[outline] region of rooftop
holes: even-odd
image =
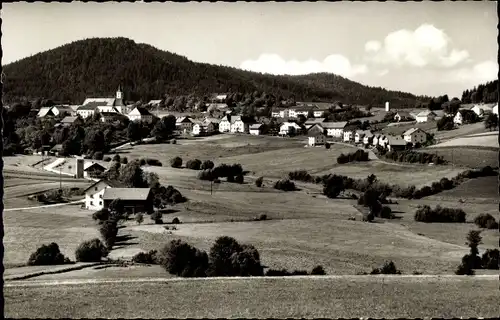
[[[131,200],[142,201],[147,200],[150,193],[151,188],[109,188],[104,190],[103,199],[106,200],[116,200],[114,199]]]

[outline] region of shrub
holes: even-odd
[[[99,230],[102,237],[106,244],[106,246],[110,251],[115,242],[118,232],[117,222],[116,221],[108,220],[109,221],[105,221],[100,227]]]
[[[140,225],[144,220],[144,218],[142,213],[137,213],[135,219],[136,222]]]
[[[370,274],[374,275],[375,274],[400,274],[402,273],[398,270],[397,269],[393,261],[386,261],[382,267],[373,269]]]
[[[139,161],[139,165],[142,166],[146,165],[146,160],[143,158],[142,157]]]
[[[162,164],[159,160],[155,159],[147,158],[141,158],[139,161],[139,165],[142,166],[146,165],[155,166],[162,166]]]
[[[238,276],[263,276],[263,269],[260,262],[260,256],[256,248],[250,245],[243,245],[240,247],[240,251],[232,254],[230,258],[232,267],[233,275]]]
[[[227,177],[227,182],[231,182],[229,183],[235,182],[235,180],[234,176],[230,175],[228,176]]]
[[[235,181],[236,183],[243,184],[244,182],[244,176],[241,174],[240,174],[236,176]]]
[[[108,256],[108,251],[104,245],[99,239],[96,238],[88,241],[85,241],[79,245],[75,252],[76,260],[79,262],[97,262],[101,261],[101,258]]]
[[[361,219],[365,222],[372,222],[374,220],[374,216],[373,213],[369,212],[371,213],[363,213],[363,218]]]
[[[423,152],[419,152],[408,150],[402,151],[393,151],[389,152],[384,155],[386,159],[388,159],[399,162],[418,163],[424,164],[429,163],[440,164],[444,164],[447,162],[443,158],[434,154],[427,153]],[[416,148],[419,146],[415,146]]]
[[[263,182],[263,177],[260,177],[256,179],[255,184],[256,186],[260,188],[261,186],[262,188]]]
[[[215,177],[213,173],[212,169],[208,169],[201,171],[198,175],[198,179],[202,180],[206,180],[210,181],[214,180]]]
[[[172,139],[171,142],[171,144],[176,144],[176,139]]]
[[[469,266],[468,265],[460,264],[457,268],[455,272],[455,274],[460,275],[474,275],[475,273],[473,269]]]
[[[258,221],[262,221],[267,220],[267,215],[265,214],[261,214],[254,220]]]
[[[478,227],[492,229],[496,229],[498,228],[498,224],[493,216],[489,214],[479,214],[474,220],[474,222]]]
[[[208,268],[208,257],[206,252],[198,250],[198,249],[181,240],[173,240],[161,250],[159,261],[166,271],[172,274],[184,277],[201,277],[206,276],[206,272]]]
[[[120,160],[120,156],[119,154],[115,154],[112,159],[112,161],[119,162],[120,162],[121,158]]]
[[[158,264],[157,254],[157,250],[152,250],[148,252],[141,252],[137,254],[132,257],[132,261],[136,263],[151,264]]]
[[[426,222],[426,223],[435,222],[466,223],[466,213],[462,209],[444,208],[438,206],[434,209],[431,209],[429,206],[425,205],[416,210],[414,218],[415,221]]]
[[[395,217],[395,216],[392,212],[391,208],[387,206],[383,206],[381,211],[380,212],[380,217],[386,219],[394,219]]]
[[[325,195],[329,198],[336,198],[341,192],[345,190],[344,180],[341,176],[333,175],[328,178],[324,184],[323,193]]]
[[[233,267],[231,260],[231,256],[241,251],[242,247],[233,237],[222,236],[218,238],[210,249],[209,255],[211,271],[211,275],[218,276],[232,276],[236,273]]]
[[[188,160],[186,163],[186,168],[194,170],[200,170],[202,165],[202,164],[201,160],[197,159],[193,159],[195,160]]]
[[[265,272],[265,276],[288,276],[291,274],[285,269],[280,270],[274,269],[268,269],[266,273]]]
[[[181,223],[179,219],[180,218],[174,217],[176,218],[173,218],[171,223],[174,224],[180,224]]]
[[[217,184],[221,183],[221,180],[217,178],[215,178],[214,180],[213,178],[213,183],[217,183]]]
[[[103,158],[103,161],[108,162],[112,161],[111,160],[111,157],[107,156]]]
[[[481,258],[481,262],[483,270],[484,269],[493,269],[498,270],[499,268],[499,250],[497,249],[487,249],[483,254]]]
[[[103,160],[103,152],[99,151],[95,152],[93,155],[93,159],[96,160]]]
[[[63,254],[60,251],[59,246],[55,243],[51,243],[48,245],[43,245],[30,255],[28,262],[28,265],[58,265],[68,263],[70,262],[68,258],[65,258]]]
[[[296,170],[298,171],[289,172],[288,175],[290,180],[294,180],[306,182],[314,182],[314,178],[305,170]]]
[[[92,216],[93,220],[99,220],[100,224],[101,223],[109,219],[109,210],[105,208],[102,209],[93,213]]]
[[[205,170],[209,169],[213,169],[214,168],[214,164],[213,162],[209,160],[205,160],[201,165],[200,169]]]
[[[279,180],[274,184],[274,188],[279,190],[286,191],[295,191],[296,189],[295,184],[291,181],[287,179],[282,179],[284,180]]]
[[[127,157],[123,157],[122,159],[121,157],[121,163],[124,164],[128,164],[128,160]]]
[[[326,142],[325,143],[325,147],[326,149],[330,149],[330,143]]]
[[[151,217],[152,221],[156,224],[163,224],[162,215],[164,214],[158,210],[157,210],[153,212],[150,217]]]
[[[182,158],[178,157],[173,157],[175,158],[172,158],[170,162],[171,166],[171,167],[176,168],[181,168],[182,166]]]
[[[344,164],[349,162],[358,161],[369,161],[369,153],[360,149],[352,153],[346,154],[348,155],[341,154],[337,159],[337,163],[340,164]]]
[[[326,275],[326,273],[323,268],[323,267],[319,265],[315,267],[314,267],[311,272],[311,275]]]

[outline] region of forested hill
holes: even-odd
[[[493,80],[495,81],[488,82],[484,84],[480,84],[472,89],[465,90],[462,94],[462,99],[461,99],[463,103],[494,103],[498,102],[499,92],[498,84],[498,80]]]
[[[381,105],[386,101],[391,101],[391,105],[413,107],[419,98],[411,94],[370,87],[357,83],[336,75],[323,73],[300,76],[275,76],[245,71],[229,67],[193,62],[184,57],[172,53],[159,50],[147,44],[138,44],[127,38],[94,38],[73,42],[51,50],[46,51],[4,66],[4,72],[6,76],[4,88],[4,101],[14,101],[24,97],[29,99],[42,97],[79,104],[87,97],[113,96],[119,84],[123,89],[127,100],[141,100],[160,99],[167,95],[173,96],[193,94],[200,97],[218,93],[234,92],[247,93],[259,92],[273,95],[278,99],[294,98],[298,101],[328,101],[339,100],[345,103]]]

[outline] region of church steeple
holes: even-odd
[[[116,93],[116,99],[123,99],[123,93],[121,89],[121,85],[120,84]]]

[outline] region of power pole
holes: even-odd
[[[213,187],[212,189],[213,181],[212,179],[210,182],[211,192],[211,196],[213,193],[212,194]]]
[[[62,171],[61,167],[59,167],[60,175],[59,174],[60,178],[60,190],[62,190],[62,174],[60,173],[62,173],[61,169]]]

